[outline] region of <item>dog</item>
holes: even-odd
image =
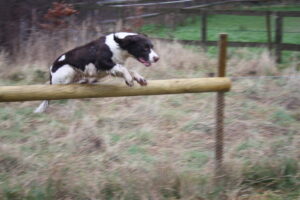
[[[148,67],[159,60],[158,54],[154,51],[152,42],[146,35],[135,33],[120,32],[116,33],[112,33],[79,47],[73,49],[59,56],[50,68],[50,84],[90,83],[95,83],[97,80],[109,75],[123,78],[128,86],[133,86],[135,81],[143,86],[147,85],[146,79],[135,71],[129,71],[124,65],[127,58],[132,57]],[[49,100],[44,100],[34,112],[36,113],[40,113],[45,111],[49,104]]]

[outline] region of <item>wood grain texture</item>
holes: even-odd
[[[28,101],[41,100],[75,99],[80,98],[87,98],[110,97],[130,96],[153,95],[188,93],[210,92],[225,91],[229,91],[231,87],[231,80],[228,78],[192,78],[190,79],[181,79],[159,80],[149,80],[147,86],[140,86],[136,85],[132,87],[129,87],[124,84],[116,84],[112,85],[106,84],[89,85],[89,84],[84,85],[80,84],[58,85],[36,85],[14,86],[0,86],[0,102]]]

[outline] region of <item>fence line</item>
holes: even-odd
[[[126,7],[144,6],[150,6],[163,5],[176,4],[180,3],[193,2],[193,0],[179,0],[175,1],[161,2],[142,3],[131,4],[127,4],[111,5],[108,6],[112,7],[117,7],[121,8]]]
[[[192,14],[203,14],[204,12],[208,14],[229,15],[249,16],[266,16],[267,14],[274,15],[274,16],[279,15],[283,17],[300,17],[300,12],[298,11],[266,11],[246,10],[220,10],[196,9],[184,9],[186,8],[176,9],[175,8],[165,9],[161,8],[161,10],[172,12],[178,12]]]
[[[216,2],[205,4],[199,5],[187,7],[184,9],[191,9],[204,8],[217,5],[221,5],[231,3],[238,3],[253,2],[259,2],[259,0],[227,0],[225,1]]]
[[[187,45],[194,45],[213,46],[217,46],[217,41],[208,41],[190,40],[179,40],[175,39],[157,38],[153,38],[160,41],[171,42],[178,42]],[[237,42],[229,41],[228,44],[229,47],[268,47],[268,43],[260,42]],[[282,43],[280,45],[279,43],[277,48],[280,48],[281,52],[282,50],[295,51],[300,51],[300,45],[296,44],[292,44]]]

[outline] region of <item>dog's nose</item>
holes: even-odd
[[[155,57],[153,58],[155,63],[156,62],[159,60],[159,57]]]

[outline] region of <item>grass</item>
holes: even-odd
[[[214,165],[215,95],[211,93],[92,99],[60,101],[52,101],[48,112],[41,114],[31,113],[40,102],[1,103],[0,112],[0,199],[37,199],[111,199],[137,200],[142,199],[193,199],[216,200],[223,194],[231,200],[250,200],[254,199],[271,200],[298,199],[300,194],[299,156],[300,152],[299,124],[299,73],[296,69],[299,63],[297,59],[290,63],[290,69],[278,69],[273,59],[267,52],[257,53],[243,48],[231,51],[228,63],[228,76],[241,77],[234,79],[232,91],[226,94],[225,141],[224,163],[226,174],[226,184],[221,187],[214,186]],[[48,65],[63,51],[91,39],[88,35],[75,42],[76,35],[69,35],[70,41],[62,41],[58,44],[50,36],[43,35],[31,39],[22,45],[30,48],[21,49],[14,62],[4,52],[0,53],[0,85],[12,84],[16,85],[44,83],[48,80]],[[134,60],[128,60],[127,65],[143,74],[149,79],[155,79],[205,77],[216,72],[217,58],[200,49],[188,48],[176,43],[154,43],[161,57],[160,61],[151,68],[146,68]],[[259,78],[254,76],[270,76],[290,76],[294,78]],[[124,81],[119,79],[109,78],[103,81],[109,82]],[[38,53],[44,49],[50,52],[46,55]],[[51,40],[57,45],[55,49],[51,49],[54,45]]]
[[[267,35],[265,26],[265,17],[259,16],[245,16],[223,15],[209,15],[207,19],[207,41],[217,41],[219,33],[224,32],[229,34],[229,41],[248,42],[267,42]],[[155,24],[147,24],[142,27],[140,31],[156,37],[169,38],[174,38],[180,40],[200,40],[200,35],[201,18],[197,16],[190,16],[181,24],[172,29],[163,25]],[[300,20],[296,17],[285,17],[283,21],[283,43],[300,44]],[[262,8],[262,10],[267,9],[276,11],[277,10],[290,11],[288,10],[300,11],[300,6],[289,6],[283,7],[276,7]],[[283,51],[283,62],[288,63],[291,58],[295,56],[299,57],[300,56],[298,52]],[[275,16],[271,18],[272,25],[272,41],[275,41]],[[208,52],[214,55],[216,54],[216,47],[209,47]],[[259,53],[265,50],[259,48],[249,48],[253,51]],[[258,10],[258,8],[252,8]]]

